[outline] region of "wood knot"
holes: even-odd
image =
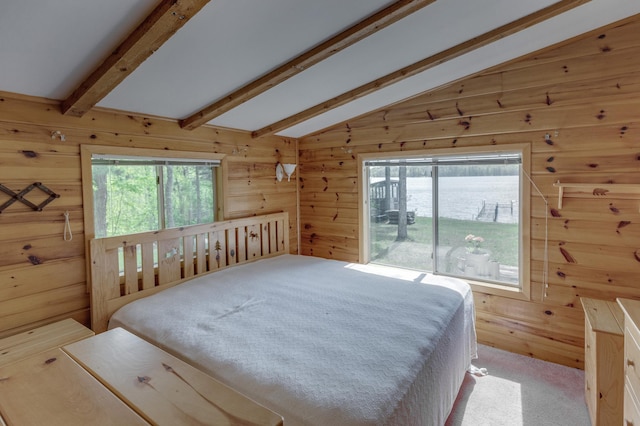
[[[148,384],[151,380],[151,378],[147,376],[137,376],[137,379],[139,383],[141,383]]]
[[[627,226],[631,224],[631,221],[620,221],[618,224],[617,229],[619,229]]]
[[[559,249],[561,253],[565,259],[568,263],[577,263],[575,259],[567,250],[561,247]]]
[[[464,129],[464,130],[468,130],[470,127],[470,122],[468,121],[462,121],[462,120],[458,122],[458,126],[459,125],[465,128]]]

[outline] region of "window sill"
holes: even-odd
[[[530,293],[521,287],[512,287],[504,285],[490,283],[465,279],[469,284],[473,292],[488,294],[509,298],[523,300],[530,300]]]

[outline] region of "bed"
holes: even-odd
[[[91,241],[92,306],[98,306],[98,316],[93,319],[96,332],[109,327],[122,327],[177,356],[283,416],[286,425],[440,425],[445,423],[467,369],[476,354],[473,301],[469,286],[460,280],[423,274],[410,280],[382,275],[372,268],[330,260],[288,254],[288,221],[285,213],[155,233]],[[152,268],[145,285],[145,257],[147,267]]]

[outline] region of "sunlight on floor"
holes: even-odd
[[[512,353],[480,344],[478,348],[478,358],[472,364],[478,368],[487,368],[487,376],[466,375],[451,415],[447,421],[445,426],[590,426],[588,412],[584,399],[584,371]]]
[[[493,386],[495,391],[491,393],[484,393],[478,392],[477,398],[481,406],[492,407],[494,414],[491,419],[505,419],[504,425],[515,426],[524,426],[523,414],[521,384],[516,382],[492,376]],[[515,413],[520,413],[518,418]],[[482,423],[477,423],[476,426],[480,425]],[[491,426],[497,426],[495,423]]]

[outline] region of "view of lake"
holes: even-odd
[[[500,204],[500,208],[497,221],[504,223],[517,223],[519,208],[519,176],[466,176],[462,177],[439,177],[440,193],[440,216],[450,218],[466,220],[475,220],[485,201],[489,210],[494,211],[496,203]],[[432,217],[432,183],[430,177],[408,177],[407,182],[407,211],[415,211],[416,216]],[[371,178],[372,182],[383,180],[383,178]],[[510,207],[513,201],[513,215]]]

